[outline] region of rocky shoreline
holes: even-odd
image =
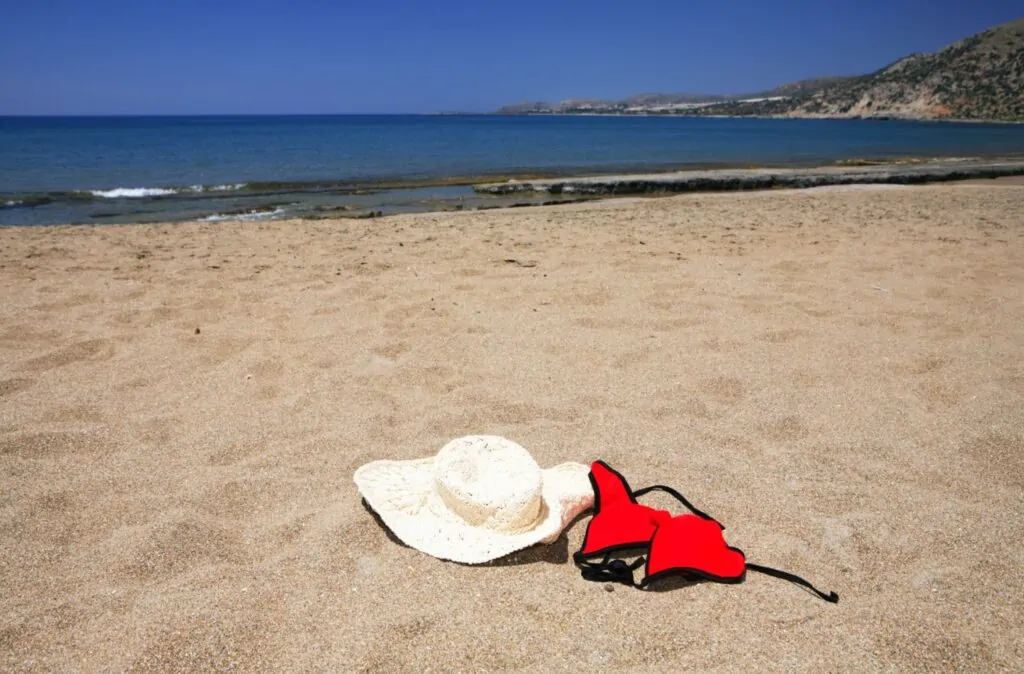
[[[905,185],[973,179],[986,179],[1024,175],[1024,160],[1006,161],[950,161],[902,165],[859,166],[851,167],[732,169],[694,170],[655,174],[614,175],[522,181],[512,180],[505,182],[473,185],[474,192],[489,195],[503,195],[533,193],[596,195],[632,195],[668,193],[756,190],[779,188],[799,188],[859,184],[890,184]]]

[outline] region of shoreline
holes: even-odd
[[[580,169],[507,171],[475,175],[370,179],[359,181],[266,181],[237,184],[83,190],[4,196],[0,201],[0,211],[8,215],[0,227],[72,224],[142,224],[204,220],[212,222],[301,219],[368,218],[404,213],[447,212],[550,205],[619,196],[813,187],[827,185],[870,183],[912,184],[1024,175],[1024,157],[1017,155],[954,157],[912,156],[892,157],[852,157],[830,161],[749,163],[737,162],[701,162],[624,170],[613,168],[584,171]],[[37,209],[66,209],[78,208],[78,217],[55,217],[43,222],[32,221]],[[21,222],[16,219],[19,211],[25,216]]]

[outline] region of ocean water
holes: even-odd
[[[142,117],[38,118],[0,117],[0,226],[57,223],[139,222],[191,219],[259,219],[479,207],[499,204],[498,198],[475,195],[468,185],[494,176],[579,174],[717,166],[824,164],[847,158],[881,159],[910,156],[984,156],[1024,154],[1024,125],[970,124],[853,120],[790,120],[648,117],[357,116],[206,116],[202,117]]]

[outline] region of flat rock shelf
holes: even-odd
[[[474,185],[476,193],[495,195],[544,192],[552,194],[613,195],[753,190],[780,188],[799,188],[859,184],[900,184],[904,185],[972,179],[982,179],[1024,175],[1024,160],[1007,161],[940,161],[927,163],[874,165],[870,166],[834,166],[815,168],[773,168],[696,170],[651,174],[615,175],[505,182]]]

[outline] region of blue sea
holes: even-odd
[[[819,165],[852,158],[886,159],[910,156],[963,157],[1004,156],[1024,153],[1024,125],[936,123],[895,121],[746,119],[666,117],[531,116],[213,116],[191,117],[0,117],[0,226],[62,223],[143,222],[194,219],[266,219],[482,207],[504,203],[472,192],[471,183],[516,176],[580,174],[701,167]]]

